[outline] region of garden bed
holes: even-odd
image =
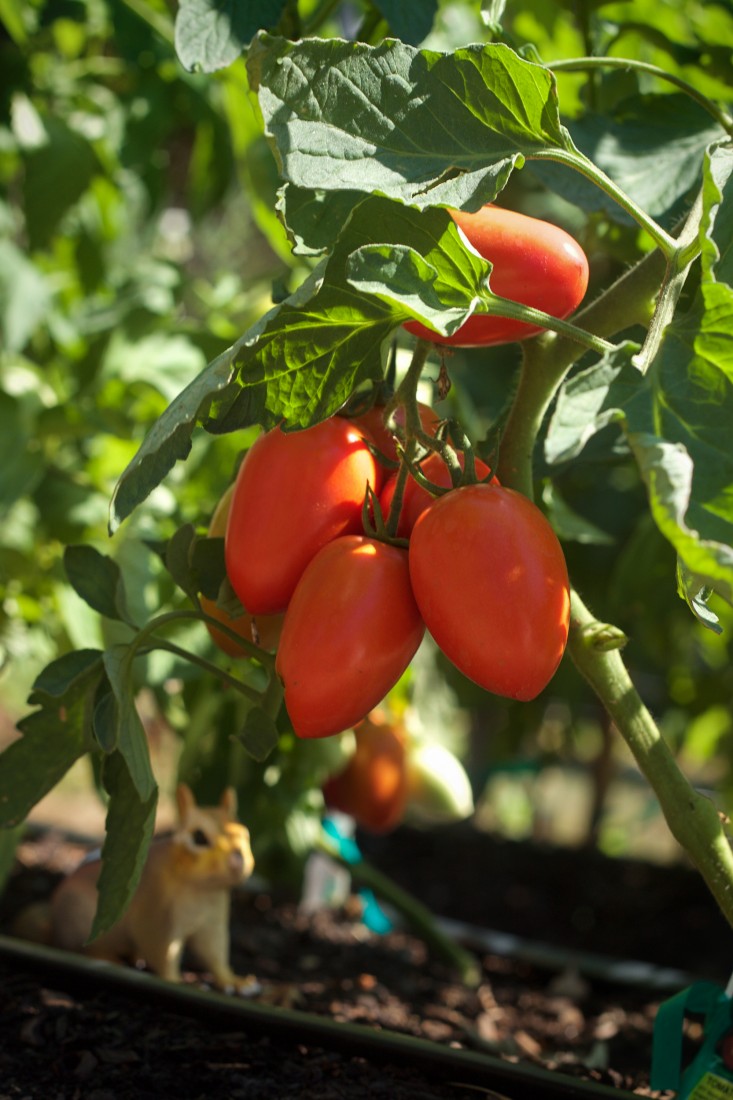
[[[656,1005],[689,977],[708,977],[723,982],[733,954],[730,933],[697,876],[688,870],[606,860],[595,854],[511,844],[462,828],[424,834],[402,829],[386,840],[362,843],[370,860],[446,916],[492,931],[472,934],[483,976],[478,990],[465,989],[445,965],[428,954],[423,942],[402,927],[378,936],[364,928],[357,903],[305,914],[292,898],[238,891],[233,908],[232,959],[237,972],[257,974],[266,998],[249,1002],[196,992],[191,973],[181,1001],[176,990],[137,972],[90,965],[77,972],[74,957],[14,952],[6,939],[0,957],[0,1096],[108,1097],[143,1096],[256,1096],[437,1098],[475,1096],[477,1087],[511,1097],[603,1095],[618,1089],[648,1096],[651,1037]],[[55,878],[78,858],[79,848],[54,834],[21,846],[21,862],[0,905],[0,925],[7,932],[17,907],[48,892]]]

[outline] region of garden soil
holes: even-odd
[[[422,941],[399,926],[381,936],[364,927],[359,899],[305,914],[294,899],[265,890],[235,894],[232,918],[232,963],[236,972],[256,974],[268,1003],[335,1021],[421,1038],[442,1048],[486,1053],[517,1070],[539,1066],[572,1091],[581,1081],[655,1097],[648,1084],[652,1029],[658,1003],[672,992],[676,979],[702,977],[725,983],[733,961],[733,937],[696,873],[689,869],[607,859],[591,851],[575,851],[497,840],[463,826],[423,832],[401,829],[385,839],[360,838],[364,857],[443,916],[494,931],[488,945],[476,947],[482,975],[479,989],[466,989],[446,966],[429,955]],[[413,1064],[399,1052],[387,1058],[302,1037],[294,1030],[266,1031],[145,1002],[103,982],[91,989],[33,971],[7,954],[0,956],[0,1099],[65,1100],[220,1097],[277,1100],[281,1097],[416,1100],[490,1098],[500,1093],[451,1069]],[[7,933],[19,908],[48,894],[54,882],[80,859],[81,849],[54,832],[22,843],[16,868],[0,905],[0,930]],[[694,1022],[685,1041],[688,1057],[701,1031]],[[523,1097],[508,1081],[500,1095]],[[187,982],[201,984],[200,976],[187,972]]]

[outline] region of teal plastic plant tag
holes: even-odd
[[[733,999],[715,983],[699,982],[689,987],[660,1006],[655,1023],[651,1083],[653,1089],[675,1089],[678,1093],[678,1100],[733,1100]],[[682,1071],[682,1043],[684,1017],[689,1014],[704,1015],[704,1034],[701,1048],[687,1069]]]

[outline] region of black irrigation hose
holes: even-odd
[[[16,966],[72,992],[106,991],[143,1000],[166,1010],[198,1019],[210,1026],[240,1027],[250,1033],[292,1044],[308,1044],[381,1063],[407,1064],[447,1082],[477,1086],[491,1100],[493,1090],[507,1100],[574,1100],[637,1100],[632,1092],[583,1081],[537,1067],[512,1064],[490,1055],[450,1047],[400,1034],[332,1020],[301,1011],[277,1008],[253,1001],[166,982],[148,974],[120,966],[111,965],[0,935],[0,961]]]

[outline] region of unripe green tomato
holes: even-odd
[[[406,822],[426,826],[460,821],[472,815],[474,808],[473,795],[469,778],[460,760],[444,746],[436,743],[416,743],[409,748],[407,755],[407,792],[404,818]]]

